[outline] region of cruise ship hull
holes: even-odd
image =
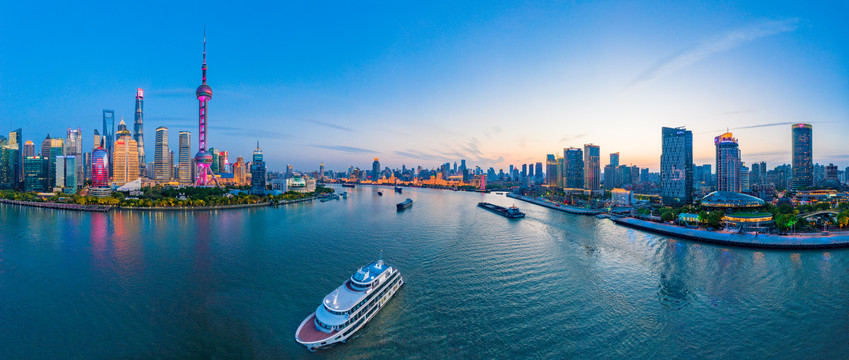
[[[405,283],[403,277],[399,273],[398,285],[396,289],[389,288],[381,298],[374,300],[376,310],[345,328],[340,330],[327,333],[317,330],[314,323],[316,314],[315,311],[303,321],[297,329],[295,338],[297,342],[306,347],[308,350],[313,351],[338,343],[346,341],[367,324],[371,319],[375,317],[388,302],[402,287]]]

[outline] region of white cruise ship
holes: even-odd
[[[381,259],[361,268],[339,287],[324,298],[322,304],[300,324],[295,335],[296,341],[312,351],[339,342],[344,342],[376,315],[376,314],[397,291],[405,283],[399,270],[387,265]]]

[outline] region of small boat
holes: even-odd
[[[402,211],[406,209],[411,207],[413,205],[413,201],[412,200],[408,198],[403,202],[396,204],[397,210],[398,211]]]
[[[485,202],[479,202],[477,206],[485,209],[508,218],[521,218],[525,217],[525,214],[519,211],[519,209],[514,205],[509,208],[505,208],[497,205]]]
[[[379,191],[376,193],[380,196],[383,196],[383,193]]]
[[[402,188],[398,186],[395,186],[394,189],[395,192],[398,193],[402,193]]]
[[[343,192],[339,194],[343,199],[347,199],[348,198],[348,194],[347,192]]]
[[[344,183],[343,185],[342,183],[342,187],[354,188],[356,186],[353,184]]]

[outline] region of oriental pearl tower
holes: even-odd
[[[209,186],[211,181],[217,181],[211,172],[210,167],[213,161],[213,157],[211,153],[207,152],[207,140],[206,136],[207,120],[207,106],[208,102],[212,97],[212,88],[206,84],[206,73],[207,69],[205,48],[206,42],[204,29],[203,53],[202,76],[202,84],[196,89],[196,95],[199,101],[199,150],[195,157],[195,161],[197,166],[196,177],[196,186]]]

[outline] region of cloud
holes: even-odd
[[[641,85],[652,81],[657,78],[679,70],[702,60],[714,54],[725,52],[755,40],[777,34],[794,31],[798,27],[799,19],[792,19],[764,21],[751,26],[731,31],[703,43],[693,48],[685,50],[674,56],[651,67],[632,81],[629,87]]]
[[[322,145],[311,145],[309,146],[320,148],[332,150],[337,151],[353,153],[376,153],[376,151],[368,149],[346,146]]]
[[[350,128],[330,123],[316,120],[304,120],[304,121],[318,125],[345,131],[354,132],[355,130]]]
[[[570,141],[575,140],[586,137],[586,134],[581,133],[583,134],[571,135],[567,135],[561,138],[558,142],[563,143]]]

